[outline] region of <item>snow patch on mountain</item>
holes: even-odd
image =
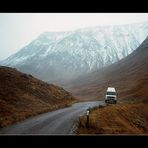
[[[4,65],[10,66],[18,68],[24,72],[33,73],[38,77],[45,80],[51,80],[66,79],[64,78],[70,79],[77,76],[100,68],[111,64],[120,60],[128,55],[136,49],[142,42],[148,34],[148,22],[144,22],[146,23],[141,23],[128,25],[106,26],[101,26],[90,28],[80,29],[75,31],[63,32],[46,32],[42,34],[28,45],[20,50],[20,51],[1,62]]]

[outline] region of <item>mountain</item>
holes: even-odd
[[[148,90],[147,92],[148,84],[148,36],[139,47],[125,58],[109,66],[103,68],[97,71],[89,73],[84,76],[80,76],[80,77],[70,82],[69,84],[65,85],[65,89],[66,88],[73,93],[73,95],[82,100],[95,100],[104,99],[105,94],[107,87],[111,86],[116,88],[116,89],[118,93],[118,98],[121,100],[137,100],[141,101],[148,102]]]
[[[16,69],[2,66],[0,66],[0,127],[2,127],[13,123],[22,120],[26,118],[40,113],[49,111],[64,107],[70,105],[73,101],[74,103],[75,99],[70,93],[66,91],[62,88],[58,86],[53,85],[37,79],[31,75],[28,75],[24,73],[22,73],[17,70]]]
[[[133,24],[128,25],[106,26],[101,26],[90,28],[80,29],[75,31],[63,32],[46,32],[40,35],[39,37],[23,48],[18,52],[1,62],[1,65],[7,66],[14,67],[25,73],[30,73],[43,80],[45,80],[51,83],[62,82],[69,80],[74,79],[81,75],[88,73],[109,65],[120,60],[128,55],[136,49],[142,42],[148,34],[148,22],[143,23]]]

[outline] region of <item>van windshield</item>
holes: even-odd
[[[116,92],[107,92],[107,95],[116,95]]]

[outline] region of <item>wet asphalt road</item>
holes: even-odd
[[[24,134],[31,135],[37,134],[42,135],[46,134],[53,135],[53,134],[58,135],[63,135],[74,134],[73,129],[74,131],[75,124],[78,119],[80,115],[84,114],[89,107],[93,107],[95,106],[104,104],[104,102],[102,101],[92,101],[90,102],[86,102],[76,103],[69,107],[50,112],[44,113],[30,118],[18,123],[2,129],[0,129],[0,134],[15,134],[20,135]]]

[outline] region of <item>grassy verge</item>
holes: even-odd
[[[85,115],[80,118],[76,132],[78,134],[148,134],[148,104],[132,102],[128,103],[124,103],[115,105],[109,105],[105,107],[100,108],[96,108],[92,110],[91,109],[90,116],[89,126],[87,129],[86,124],[86,117]]]

